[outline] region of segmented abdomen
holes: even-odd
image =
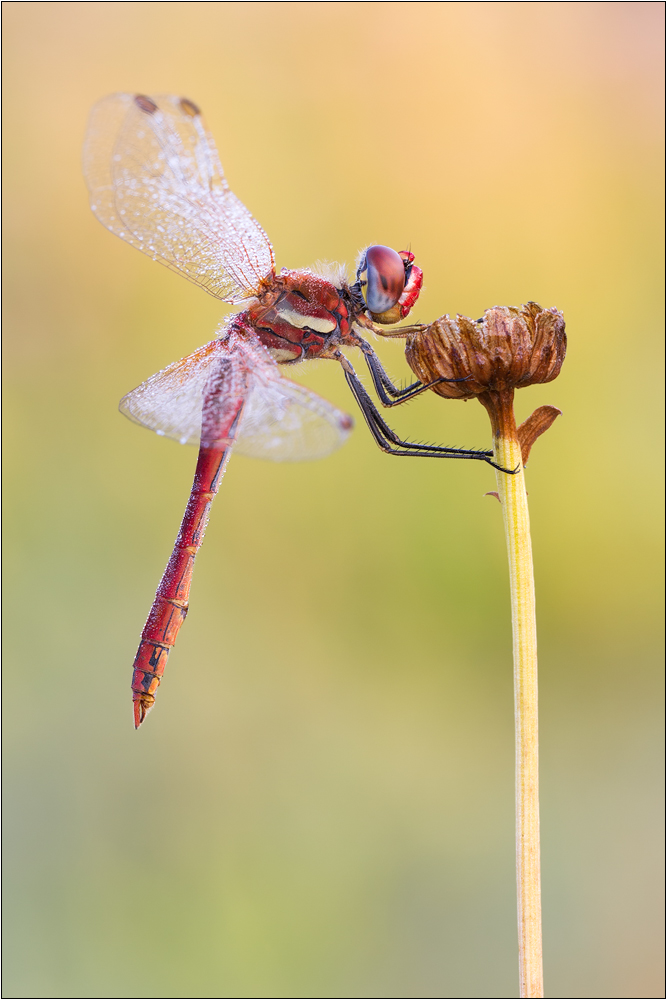
[[[189,595],[196,554],[201,545],[207,524],[212,501],[217,493],[231,450],[201,447],[193,485],[181,526],[172,554],[157,591],[154,602],[143,630],[140,644],[135,658],[132,681],[135,727],[139,726],[154,703],[156,693],[169,655],[188,610]]]

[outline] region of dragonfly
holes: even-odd
[[[83,161],[92,212],[111,232],[224,302],[241,307],[222,321],[212,341],[156,374],[122,399],[119,410],[133,421],[164,436],[199,448],[194,480],[175,545],[145,625],[133,666],[132,686],[135,729],[141,725],[153,705],[169,655],[188,610],[194,562],[203,539],[211,508],[233,448],[239,454],[278,461],[295,461],[324,457],[343,443],[354,425],[351,417],[310,390],[284,376],[283,367],[316,358],[337,361],[375,441],[383,451],[393,455],[481,460],[494,466],[491,451],[470,450],[405,441],[387,425],[341,347],[360,349],[379,400],[386,408],[407,402],[442,380],[396,388],[363,333],[377,333],[407,317],[418,298],[424,276],[412,253],[376,244],[360,252],[353,281],[339,264],[299,270],[276,269],[273,247],[262,227],[229,188],[214,141],[197,106],[189,98],[119,93],[104,98],[93,107],[87,127]],[[405,334],[420,327],[398,328]]]

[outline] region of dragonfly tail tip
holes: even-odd
[[[134,725],[136,730],[140,727],[154,703],[154,698],[143,695],[135,699],[133,704],[134,712]]]

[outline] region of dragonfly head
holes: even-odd
[[[380,245],[373,245],[362,251],[359,259],[356,276],[356,281],[351,290],[364,299],[364,304],[374,321],[384,325],[396,323],[405,318],[417,300],[422,286],[423,276],[421,269],[414,264],[414,255],[409,251],[398,252],[388,247]]]

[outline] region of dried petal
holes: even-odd
[[[538,408],[517,428],[517,434],[521,448],[523,465],[526,466],[530,451],[537,438],[545,432],[562,412],[554,406],[546,405]]]

